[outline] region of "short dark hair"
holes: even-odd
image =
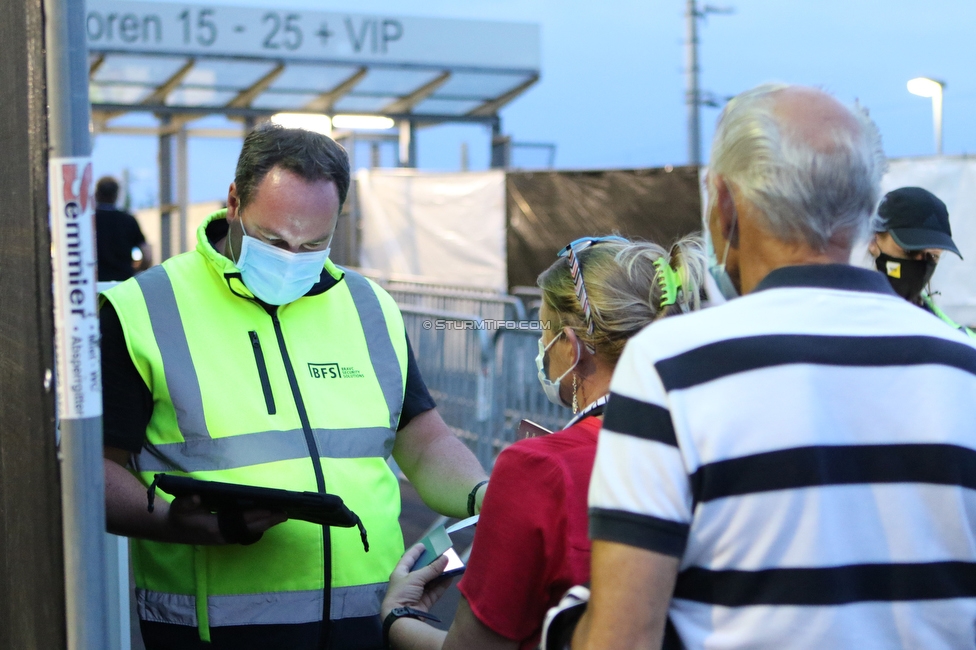
[[[120,187],[118,182],[112,176],[104,176],[97,181],[95,191],[95,199],[96,203],[110,204],[114,205],[117,201]]]
[[[339,196],[340,208],[345,201],[350,183],[350,164],[346,151],[331,138],[322,134],[302,129],[285,128],[272,123],[265,123],[246,135],[235,173],[235,182],[240,208],[244,208],[253,198],[257,187],[269,171],[276,167],[282,168],[299,176],[307,182],[330,181],[335,183]]]

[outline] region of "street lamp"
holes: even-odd
[[[945,86],[945,82],[926,77],[918,77],[907,81],[907,88],[910,93],[923,97],[931,97],[932,101],[934,129],[937,155],[942,155],[943,151],[942,121],[943,115],[943,94]]]
[[[297,128],[315,132],[330,136],[332,132],[332,124],[328,116],[319,114],[301,113],[278,113],[271,116],[270,121],[285,128]]]
[[[336,115],[332,119],[332,123],[335,128],[357,130],[385,130],[393,128],[395,124],[394,120],[388,117],[372,115],[349,115],[342,114]]]

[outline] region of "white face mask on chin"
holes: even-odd
[[[292,302],[305,295],[320,278],[324,265],[330,254],[330,247],[320,251],[297,253],[286,251],[266,243],[247,234],[241,220],[241,226],[244,233],[241,246],[241,252],[237,262],[244,283],[255,296],[267,304],[280,305]]]

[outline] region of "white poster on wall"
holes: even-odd
[[[454,173],[436,173],[411,170],[374,170],[359,170],[356,178],[361,217],[361,266],[381,273],[420,276],[445,284],[493,288],[504,292],[507,288],[505,197],[505,174],[501,171]]]

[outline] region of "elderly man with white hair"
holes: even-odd
[[[976,348],[968,339],[897,296],[881,273],[847,265],[853,243],[867,232],[885,165],[877,129],[861,109],[846,107],[821,90],[768,84],[734,97],[721,115],[711,154],[707,229],[717,254],[712,272],[731,301],[716,308],[651,325],[628,344],[614,375],[589,494],[592,546],[592,598],[574,639],[574,648],[697,648],[976,648],[976,468]]]

